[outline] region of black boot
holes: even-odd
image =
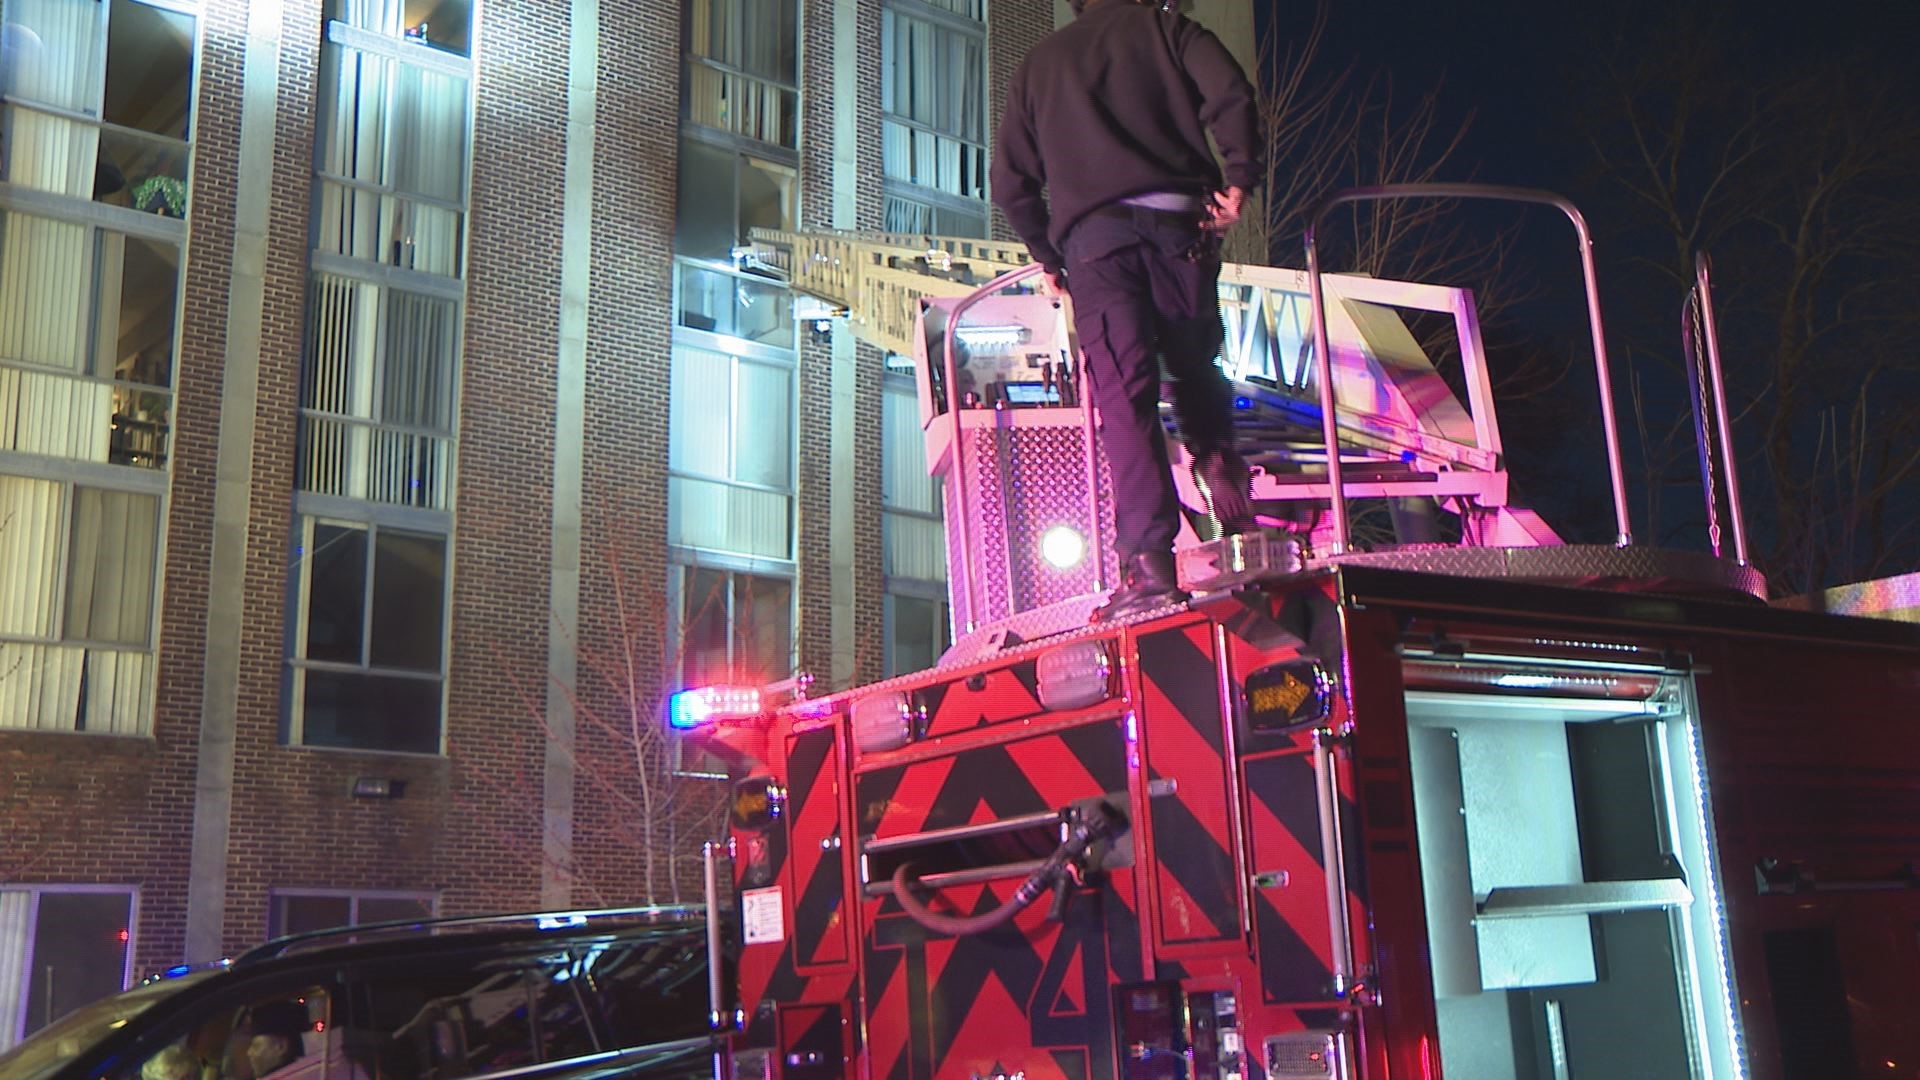
[[[1108,622],[1160,608],[1185,603],[1191,597],[1178,587],[1174,561],[1171,552],[1141,552],[1126,559],[1122,568],[1123,586],[1114,591],[1106,604],[1094,610],[1091,622]]]
[[[1205,499],[1222,535],[1250,532],[1255,529],[1251,496],[1251,472],[1245,460],[1234,450],[1226,449],[1211,451],[1195,460],[1192,470],[1194,479]]]

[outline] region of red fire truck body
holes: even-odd
[[[1920,634],[1905,624],[1772,609],[1755,601],[1449,576],[1352,565],[1293,575],[1120,627],[1080,631],[725,726],[722,741],[752,751],[729,834],[740,937],[734,992],[740,1055],[785,1078],[1434,1077],[1920,1076],[1912,974],[1920,968],[1920,890],[1913,890],[1920,752],[1910,721],[1920,686]],[[901,909],[890,880],[903,861],[938,900],[964,916],[997,909],[1058,841],[1063,810],[1100,800],[1125,822],[1085,875],[991,929],[957,936],[927,929]],[[908,728],[897,747],[863,750],[887,721]]]
[[[1069,327],[1057,300],[1001,292],[1027,274],[1024,254],[973,241],[759,234],[767,263],[913,365],[928,470],[943,479],[955,645],[936,668],[817,699],[703,698],[690,715],[734,779],[728,836],[708,848],[715,1007],[728,1077],[885,1080],[1491,1080],[1920,1077],[1920,625],[1772,605],[1748,564],[1704,258],[1685,350],[1702,392],[1695,403],[1712,555],[1633,546],[1587,234],[1577,210],[1545,192],[1457,187],[1359,189],[1334,198],[1505,197],[1560,207],[1579,231],[1618,543],[1568,546],[1531,512],[1511,506],[1489,375],[1468,290],[1320,274],[1309,231],[1308,272],[1229,266],[1221,286],[1242,443],[1256,463],[1261,535],[1182,538],[1181,571],[1193,601],[1112,624],[1086,619],[1112,571],[1111,513]],[[1452,319],[1462,394],[1437,373],[1395,309]],[[1920,574],[1829,596],[1835,610],[1920,615]],[[1394,520],[1391,542],[1354,543],[1346,499],[1374,499]],[[1456,516],[1451,543],[1436,542],[1434,507]]]

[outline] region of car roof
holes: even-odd
[[[477,944],[503,943],[522,938],[531,942],[622,934],[651,929],[664,933],[694,933],[705,926],[705,908],[696,905],[642,906],[400,920],[319,930],[279,937],[241,954],[230,962],[229,970],[244,970],[284,957],[314,958],[317,953],[376,953],[384,951],[413,951],[425,942],[445,942],[440,948],[459,948],[454,942]]]

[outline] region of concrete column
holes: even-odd
[[[213,541],[209,579],[205,654],[184,957],[191,963],[222,956],[232,810],[239,681],[260,371],[266,262],[279,96],[282,0],[252,0],[248,7],[238,156],[239,160],[215,483]]]
[[[561,299],[556,377],[551,551],[549,591],[553,622],[548,638],[548,682],[545,699],[548,738],[544,760],[542,905],[551,909],[573,904],[573,841],[576,737],[574,712],[564,687],[577,686],[577,636],[580,632],[582,523],[586,414],[587,315],[590,293],[594,157],[597,128],[600,28],[599,0],[572,0],[570,12],[565,185],[563,204]]]

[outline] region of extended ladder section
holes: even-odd
[[[1237,442],[1253,467],[1256,518],[1271,531],[1252,539],[1216,538],[1170,408],[1164,412],[1187,522],[1177,546],[1188,587],[1220,587],[1311,558],[1396,554],[1417,570],[1544,577],[1700,579],[1715,587],[1757,589],[1739,544],[1734,564],[1685,565],[1632,548],[1588,233],[1576,209],[1551,193],[1470,185],[1405,185],[1340,192],[1321,206],[1312,223],[1343,203],[1416,198],[1486,198],[1551,205],[1567,213],[1577,232],[1593,339],[1600,422],[1619,532],[1612,548],[1569,548],[1534,512],[1510,505],[1505,454],[1473,294],[1467,288],[1321,272],[1311,228],[1307,236],[1307,270],[1229,263],[1219,277],[1224,343],[1219,361],[1233,388]],[[1111,500],[1069,307],[1037,291],[1038,271],[1021,246],[965,238],[756,230],[745,258],[811,300],[795,313],[812,321],[843,318],[857,337],[913,362],[929,472],[943,480],[954,625],[961,636],[986,628],[1020,635],[1077,623],[1114,579]],[[1711,460],[1730,462],[1716,354],[1700,409],[1720,407],[1721,446],[1702,450],[1710,517],[1717,503]],[[1720,470],[1738,536],[1738,496],[1730,466]],[[1349,500],[1370,500],[1381,512],[1355,523]],[[1704,337],[1711,346],[1711,309],[1703,273]]]

